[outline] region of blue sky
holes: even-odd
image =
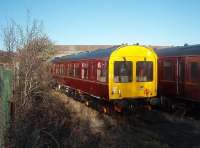
[[[27,11],[29,9],[32,17],[43,21],[45,30],[53,41],[57,44],[115,44],[128,43],[130,44],[138,42],[141,44],[164,45],[183,45],[184,43],[193,44],[200,44],[200,0],[0,0],[0,27],[5,26],[7,20],[10,18],[14,19],[19,24],[24,24],[26,21]],[[0,44],[0,48],[2,48],[2,41]]]

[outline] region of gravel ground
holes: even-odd
[[[80,102],[68,97],[63,94],[57,92],[53,92],[54,96],[66,105],[66,108],[70,111],[74,125],[74,129],[70,137],[72,142],[73,147],[89,147],[116,148],[114,147],[121,148],[135,147],[139,148],[146,147],[150,147],[179,148],[177,147],[186,148],[196,148],[200,147],[200,121],[194,121],[196,120],[175,117],[168,114],[156,111],[152,111],[138,110],[128,115],[108,115],[101,113],[90,107],[88,107],[84,104]]]

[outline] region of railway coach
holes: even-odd
[[[153,49],[144,46],[134,45],[127,45],[123,46],[114,46],[110,48],[104,49],[100,49],[93,51],[89,51],[55,58],[52,62],[52,73],[53,77],[57,82],[62,87],[66,88],[67,92],[71,92],[78,93],[82,95],[89,95],[101,99],[119,106],[134,105],[140,104],[140,102],[148,102],[157,95],[157,56]]]
[[[158,70],[158,75],[159,79],[158,84],[159,96],[161,97],[161,101],[166,104],[170,106],[173,105],[180,105],[184,107],[188,106],[191,107],[191,103],[196,104],[200,103],[200,45],[187,45],[185,46],[173,47],[162,49],[156,50],[156,54],[157,53],[159,57],[158,64],[159,65]]]

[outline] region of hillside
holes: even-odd
[[[103,48],[108,48],[116,45],[55,45],[54,48],[55,48],[55,52],[56,56],[60,56],[70,54],[76,53],[84,51],[90,51]],[[162,46],[146,45],[153,48],[159,49],[167,47],[168,46]]]

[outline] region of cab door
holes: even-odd
[[[113,76],[109,84],[113,85],[112,86],[112,88],[111,97],[109,98],[116,99],[128,98],[132,96],[134,89],[132,89],[133,77],[133,63],[128,57],[126,61],[121,61],[119,60],[113,61],[112,66],[113,64],[113,72],[112,74]]]

